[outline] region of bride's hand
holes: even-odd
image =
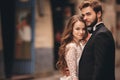
[[[67,67],[65,70],[65,75],[68,76],[70,75],[69,69]]]

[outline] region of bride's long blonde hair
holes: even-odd
[[[84,23],[84,22],[81,18],[81,17],[77,15],[73,15],[75,16],[72,16],[69,20],[68,24],[66,25],[61,38],[61,46],[59,48],[59,53],[58,51],[59,56],[58,63],[57,61],[56,67],[64,74],[67,67],[68,67],[65,59],[65,49],[66,45],[72,41],[73,39],[73,35],[72,35],[74,24],[78,21],[80,21]],[[84,41],[85,39],[88,35],[87,29],[85,24],[85,31],[86,31],[84,36],[83,39]]]

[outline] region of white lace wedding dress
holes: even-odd
[[[66,54],[65,58],[67,63],[70,74],[70,76],[64,76],[60,77],[60,80],[74,80],[74,78],[77,78],[76,80],[78,79],[78,68],[79,61],[81,57],[82,52],[84,45],[83,47],[80,43],[80,45],[75,45],[77,44],[72,42],[70,43],[66,46],[66,53],[64,54]]]

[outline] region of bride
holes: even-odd
[[[85,44],[86,44],[89,35],[88,34],[87,29],[84,22],[80,17],[81,16],[75,15],[70,18],[68,23],[64,30],[64,31],[61,38],[61,45],[59,49],[59,57],[58,61],[56,65],[58,69],[63,75],[64,76],[60,77],[60,80],[78,80],[78,63],[81,57],[81,54]]]

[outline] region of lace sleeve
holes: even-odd
[[[65,57],[68,67],[68,68],[70,72],[70,76],[72,76],[72,78],[77,78],[77,60],[76,47],[72,45],[68,47],[66,47],[66,57]]]

